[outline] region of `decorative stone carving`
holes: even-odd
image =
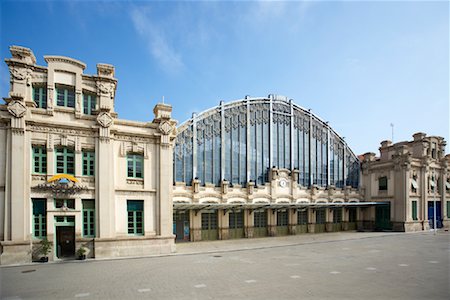
[[[97,121],[101,126],[106,128],[111,126],[113,122],[113,120],[110,114],[106,112],[102,112],[98,115],[97,120]]]
[[[165,135],[166,135],[170,134],[173,129],[173,128],[169,122],[165,121],[161,123],[160,124],[158,128],[161,133]]]
[[[20,118],[24,116],[26,112],[26,108],[24,104],[16,100],[11,102],[10,102],[8,106],[8,110],[10,114],[17,118]]]

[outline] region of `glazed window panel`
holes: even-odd
[[[349,210],[349,222],[356,222],[357,220],[357,208],[355,207],[350,207]]]
[[[415,220],[419,219],[417,217],[417,200],[416,202],[415,200],[411,202],[412,215],[412,219]]]
[[[95,95],[96,94],[84,92],[86,93],[83,93],[83,113],[88,115],[92,115],[96,107],[97,100]]]
[[[95,237],[95,201],[93,200],[82,200],[83,212],[83,237]]]
[[[388,180],[386,176],[385,176],[378,178],[379,184],[379,191],[387,191],[388,189]]]
[[[59,174],[69,174],[74,175],[75,171],[75,160],[74,151],[75,150],[64,147],[65,148],[57,148],[55,152],[56,154],[56,173]]]
[[[40,174],[46,174],[47,172],[47,151],[45,146],[32,146],[33,160],[33,173]]]
[[[74,108],[75,106],[75,91],[74,87],[62,85],[57,85],[55,89],[57,106],[67,107]]]
[[[333,211],[333,223],[341,223],[342,221],[342,208],[338,207],[339,208],[334,208]]]
[[[308,223],[308,210],[306,209],[302,209],[304,210],[299,210],[297,213],[297,224],[300,225],[307,225]]]
[[[447,218],[450,218],[450,201],[446,201],[446,204],[447,208],[446,206],[447,210]]]
[[[33,99],[35,103],[37,108],[42,108],[46,109],[47,107],[47,87],[43,85],[35,85],[34,84],[32,94],[33,92]]]
[[[46,199],[32,199],[33,213],[33,236],[36,238],[41,239],[46,237],[47,236],[47,232],[46,228],[47,224],[46,211],[47,210],[46,203]]]
[[[326,220],[326,212],[325,208],[318,208],[320,209],[316,209],[316,224],[325,224]]]
[[[82,152],[83,166],[83,175],[88,176],[94,176],[95,174],[95,152],[93,151],[88,151],[86,150]]]
[[[127,205],[128,227],[128,234],[131,235],[143,235],[144,233],[144,224],[143,220],[144,214],[144,205],[143,200],[127,200]]]
[[[287,226],[288,224],[288,212],[287,210],[285,211],[278,211],[277,214],[277,226]]]
[[[254,227],[260,228],[265,227],[267,227],[267,211],[255,211],[254,214]]]
[[[127,157],[127,176],[130,178],[143,178],[143,155],[139,154],[128,154]]]

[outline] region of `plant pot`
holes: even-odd
[[[79,255],[78,258],[78,260],[85,260],[86,259],[86,255],[84,253],[83,255]]]
[[[44,262],[42,263],[47,262],[48,262],[48,257],[44,256],[46,257],[41,257],[40,260],[40,262]]]

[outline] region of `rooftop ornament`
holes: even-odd
[[[88,187],[80,185],[78,180],[74,176],[67,174],[59,174],[50,178],[47,183],[37,185],[37,189],[49,192],[55,195],[62,196],[74,195],[88,189],[86,188]]]

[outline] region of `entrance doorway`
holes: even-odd
[[[217,240],[218,238],[218,215],[217,210],[213,210],[209,211],[206,211],[201,213],[202,228],[201,232],[202,240]]]
[[[230,239],[243,238],[244,236],[244,211],[242,210],[236,210],[229,213],[229,235]]]
[[[56,249],[58,258],[64,258],[71,257],[75,256],[75,227],[73,226],[57,226],[56,229],[56,243],[57,247]]]
[[[182,241],[189,241],[190,239],[190,225],[189,212],[183,212],[185,211],[181,212],[175,212],[173,215],[173,232],[176,236],[176,240],[177,242]]]
[[[390,220],[390,204],[384,204],[382,205],[376,205],[375,224],[375,229],[378,230],[391,230],[392,226]]]
[[[434,229],[434,201],[428,201],[428,215],[429,225],[431,229]],[[442,213],[441,206],[441,201],[436,201],[436,222],[437,228],[441,228],[443,227],[442,218],[441,211]]]

